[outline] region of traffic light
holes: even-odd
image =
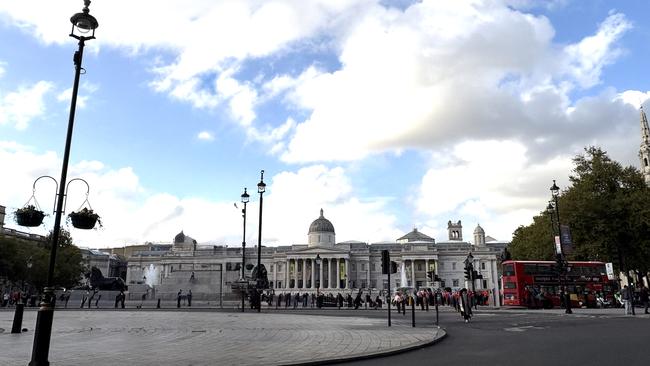
[[[434,282],[442,282],[441,278],[436,274],[434,274]]]
[[[476,279],[483,279],[483,276],[480,274],[475,270],[472,271],[473,277],[471,278]]]
[[[470,280],[471,278],[471,271],[472,271],[471,267],[467,266],[464,271],[466,280]]]
[[[390,269],[390,255],[388,250],[382,250],[381,255],[382,270],[382,274],[388,274]]]
[[[433,279],[434,275],[434,272],[432,271],[428,271],[427,274],[427,276],[430,282],[433,282],[434,278]]]
[[[393,261],[391,261],[390,264],[390,273],[392,274],[397,273],[397,263]]]

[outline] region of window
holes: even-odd
[[[372,288],[376,288],[377,287],[376,285],[377,281],[375,280],[371,280],[371,286]]]
[[[507,289],[516,289],[516,282],[505,282],[504,284],[504,288]]]
[[[423,285],[422,281],[416,281],[416,288],[421,288]]]
[[[515,275],[514,266],[513,264],[507,264],[503,266],[503,275],[506,276],[513,276]]]
[[[483,289],[486,289],[487,287],[487,280],[483,279],[485,280],[482,280],[483,285]]]
[[[366,283],[367,282],[363,281],[361,283],[361,288],[367,288]]]
[[[440,262],[439,265],[439,267],[441,270],[445,268],[444,263],[445,262]]]
[[[270,267],[270,271],[271,273],[274,272],[274,264],[271,264]]]
[[[372,271],[376,271],[376,265],[377,264],[373,263],[370,265],[372,266],[371,269]]]
[[[422,271],[422,264],[421,263],[417,265],[417,269],[418,271]]]
[[[441,286],[443,288],[447,287],[446,286],[446,284],[445,280],[442,280],[441,283],[440,287]]]
[[[351,271],[355,271],[355,265],[353,262],[351,265]]]
[[[280,281],[277,282],[277,287],[275,288],[282,288],[282,282]]]
[[[452,264],[452,270],[456,270],[456,264],[454,261]]]
[[[457,279],[453,279],[453,281],[452,282],[454,287],[458,287],[459,285],[459,280]]]
[[[282,271],[282,265],[283,264],[279,263],[277,265],[277,270],[278,272]],[[280,287],[279,285],[278,287]]]
[[[366,270],[365,265],[366,264],[361,264],[361,271],[365,271]],[[366,286],[361,286],[364,287]]]
[[[484,270],[486,269],[486,264],[485,262],[481,262],[481,269]]]

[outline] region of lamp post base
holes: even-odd
[[[54,305],[55,294],[54,293],[53,288],[45,288],[42,301],[39,309],[37,313],[37,318],[33,345],[32,356],[29,366],[49,366],[48,358],[49,352],[51,333],[53,321]]]

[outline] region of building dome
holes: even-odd
[[[321,209],[320,212],[320,217],[313,221],[310,226],[309,229],[309,233],[322,232],[326,232],[335,233],[335,231],[333,225],[329,220],[324,217],[323,213],[323,209]]]
[[[177,244],[184,243],[185,241],[185,235],[182,230],[180,233],[176,235],[174,239],[174,243]]]
[[[477,226],[474,231],[474,234],[480,234],[484,235],[485,233],[484,229],[480,226],[480,224],[478,225]]]

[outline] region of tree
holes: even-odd
[[[55,287],[61,287],[68,288],[77,286],[80,282],[81,276],[85,271],[85,267],[82,262],[82,258],[81,251],[73,243],[72,237],[68,231],[61,228],[58,241],[59,245],[57,251],[54,273],[54,281]],[[52,232],[50,232],[46,238],[47,246],[49,255],[49,248],[52,242]]]
[[[611,261],[620,269],[638,268],[647,271],[650,265],[650,190],[645,184],[641,173],[635,167],[625,167],[609,158],[606,152],[596,147],[587,147],[584,154],[574,157],[575,168],[570,178],[571,185],[558,198],[561,224],[570,226],[574,250],[566,256],[573,260],[592,260]],[[513,257],[519,259],[552,259],[554,247],[552,239],[550,219],[544,212],[534,218],[533,224],[521,227],[516,230],[510,247]]]

